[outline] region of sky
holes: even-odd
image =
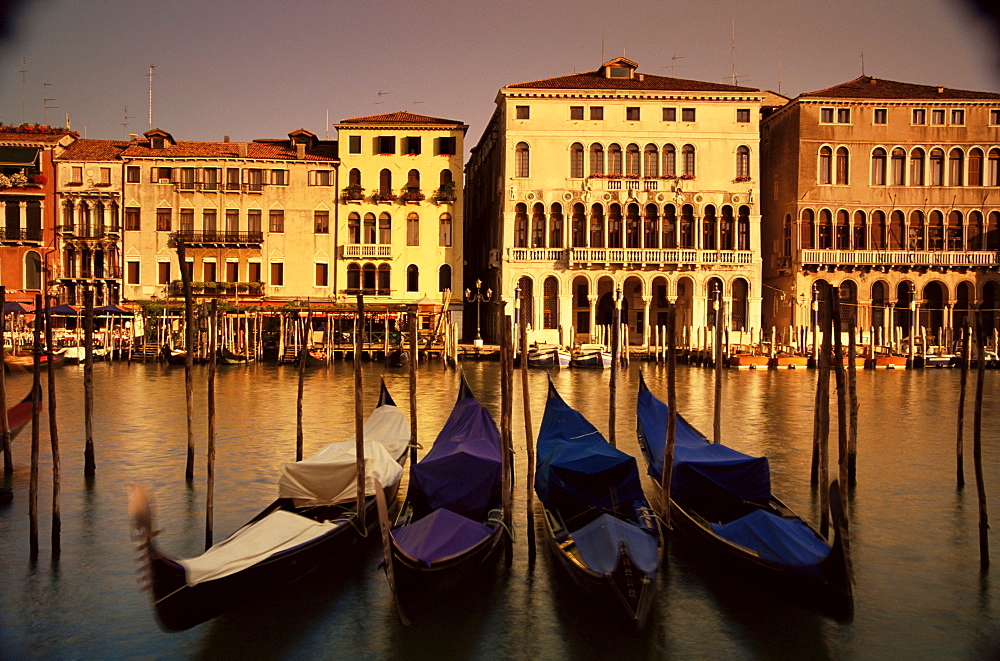
[[[495,2],[480,0],[245,0],[8,0],[0,46],[0,122],[64,124],[68,113],[72,128],[89,138],[120,139],[149,129],[149,69],[154,64],[152,123],[180,140],[244,140],[283,136],[299,127],[336,138],[332,124],[344,119],[401,110],[468,123],[466,149],[476,144],[493,111],[497,92],[503,85],[593,70],[602,62],[622,54],[639,63],[639,72],[727,83],[736,75],[739,84],[793,96],[849,81],[863,74],[898,81],[1000,93],[999,26],[976,14],[966,0],[687,0],[510,0]]]

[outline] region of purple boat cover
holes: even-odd
[[[420,515],[424,515],[436,509],[444,508],[473,520],[485,520],[490,510],[499,507],[501,496],[502,465],[499,430],[486,409],[474,397],[468,396],[458,401],[430,451],[412,467],[409,495]]]
[[[620,519],[608,513],[604,513],[572,534],[575,543],[585,564],[594,572],[604,574],[613,572],[618,565],[620,544],[624,543],[635,566],[647,574],[655,572],[658,566],[658,540],[656,536],[634,524]]]
[[[786,519],[769,512],[759,510],[726,524],[712,524],[713,530],[720,536],[734,543],[757,552],[762,559],[777,566],[813,572],[822,577],[819,565],[831,552],[831,547],[818,537],[805,523],[798,519]]]
[[[429,567],[434,562],[457,555],[471,548],[491,535],[494,529],[445,509],[438,509],[427,516],[392,531],[392,535],[398,547],[405,553]]]

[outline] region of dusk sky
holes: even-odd
[[[36,0],[17,4],[19,11],[7,16],[8,33],[0,42],[0,122],[11,124],[43,122],[45,98],[49,98],[48,123],[62,126],[67,112],[73,128],[91,138],[119,139],[148,130],[149,65],[157,65],[153,82],[153,124],[184,140],[248,140],[260,137],[280,137],[299,127],[336,137],[326,122],[402,109],[470,124],[466,148],[476,143],[492,112],[497,90],[507,84],[595,69],[604,60],[622,54],[639,63],[640,72],[730,83],[733,70],[733,26],[735,21],[735,69],[740,84],[794,96],[851,80],[864,73],[881,78],[980,91],[1000,91],[996,26],[975,15],[966,3],[947,0],[766,0],[762,2],[625,0],[617,2],[597,1],[509,0],[505,2],[405,0],[260,2],[115,0],[85,1]],[[22,57],[28,62],[22,86]]]

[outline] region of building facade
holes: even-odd
[[[632,61],[618,57],[590,72],[504,86],[497,95],[496,109],[468,163],[466,197],[468,281],[481,278],[510,309],[516,296],[531,339],[563,344],[593,341],[600,326],[611,322],[615,296],[620,290],[623,323],[628,323],[631,344],[649,343],[652,325],[665,325],[667,302],[677,302],[679,324],[694,332],[713,324],[713,300],[720,295],[725,304],[725,326],[738,334],[760,326],[760,217],[757,204],[759,117],[764,93],[751,88],[643,74]],[[487,339],[495,339],[496,317],[485,323]]]
[[[340,258],[337,273],[339,291],[347,295],[362,293],[374,303],[412,304],[426,299],[459,315],[462,308],[463,268],[463,142],[468,126],[460,122],[402,112],[346,119],[335,125],[342,151],[341,207],[338,227]]]
[[[1000,233],[1000,95],[889,81],[865,76],[831,88],[801,95],[762,120],[762,187],[765,296],[763,306],[766,327],[809,326],[814,320],[817,282],[824,281],[839,289],[842,310],[864,330],[885,341],[897,328],[907,337],[920,328],[930,341],[942,342],[955,334],[948,330],[964,323],[970,306],[982,303],[995,310],[1000,299]]]

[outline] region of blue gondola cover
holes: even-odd
[[[820,564],[830,553],[831,547],[818,537],[812,529],[799,519],[784,519],[772,513],[759,510],[726,524],[713,524],[712,529],[720,536],[739,545],[756,551],[761,558],[775,565],[812,573],[821,578]]]

